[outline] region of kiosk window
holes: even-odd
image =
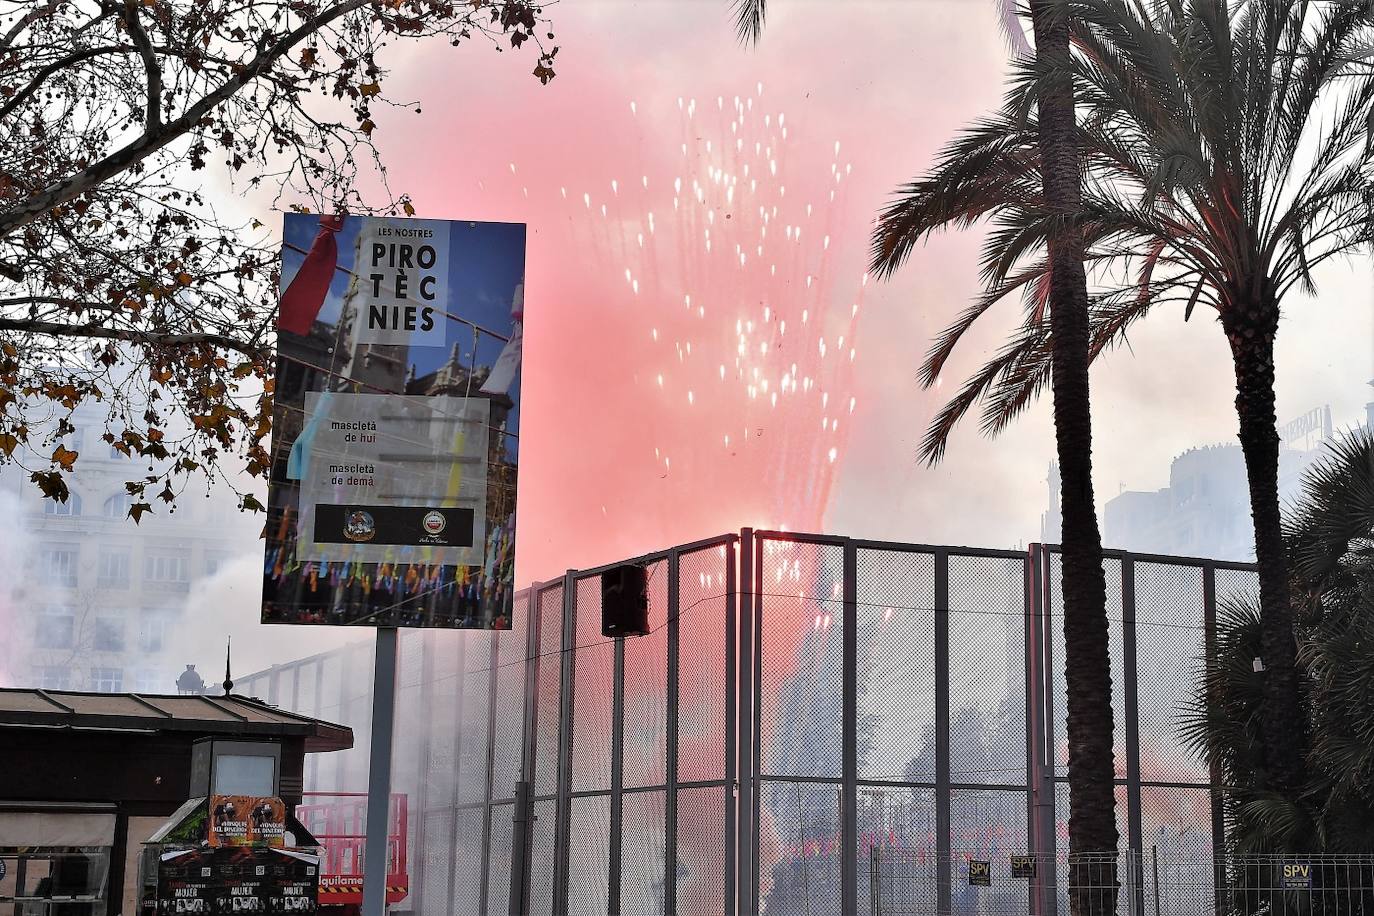
[[[216,757],[213,793],[217,795],[246,795],[269,796],[274,795],[275,762],[273,757],[236,754],[221,754]]]
[[[110,856],[109,847],[33,847],[21,848],[0,848],[0,859],[4,873],[0,880],[0,914],[18,916],[106,916],[106,905],[104,899]]]

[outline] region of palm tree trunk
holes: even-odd
[[[1263,293],[1223,312],[1223,324],[1232,350],[1236,381],[1236,409],[1239,421],[1239,439],[1245,462],[1254,530],[1261,616],[1261,648],[1264,671],[1263,717],[1260,725],[1269,789],[1293,791],[1302,780],[1305,721],[1300,702],[1287,555],[1284,549],[1278,487],[1279,436],[1276,427],[1274,345],[1279,316],[1278,303]]]
[[[1069,790],[1070,900],[1072,916],[1108,916],[1116,913],[1117,887],[1112,692],[1101,537],[1095,509],[1092,479],[1091,430],[1088,365],[1089,321],[1083,243],[1077,220],[1082,203],[1072,84],[1069,69],[1069,16],[1066,0],[1030,0],[1038,64],[1044,80],[1039,102],[1039,142],[1046,204],[1061,221],[1049,238],[1053,410],[1061,478],[1062,552]]]

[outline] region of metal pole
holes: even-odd
[[[396,627],[383,627],[376,630],[376,640],[369,764],[368,798],[364,862],[363,916],[384,916],[386,905],[386,882],[389,863],[388,848],[392,752],[396,691],[398,631]]]
[[[857,906],[857,740],[857,548],[852,540],[846,539],[843,550],[843,608],[842,629],[843,635],[842,708],[842,780],[840,813],[842,842],[840,867],[842,913],[857,913]]]
[[[736,895],[735,916],[750,916],[756,909],[757,882],[753,871],[752,856],[756,843],[754,819],[753,778],[757,725],[755,719],[754,681],[756,676],[752,632],[757,606],[754,590],[754,579],[760,565],[760,548],[755,543],[753,528],[743,528],[740,537],[740,573],[738,595],[738,614],[739,636],[736,677],[738,687],[737,706],[737,756],[736,773],[737,789],[735,803],[738,864],[734,875]]]
[[[935,670],[936,674],[935,695],[936,843],[937,913],[943,916],[952,913],[951,808],[949,745],[950,706],[949,685],[949,616],[948,553],[938,548],[934,557],[934,586]]]
[[[1127,844],[1129,856],[1135,866],[1134,874],[1138,879],[1143,873],[1142,803],[1140,758],[1137,613],[1134,561],[1131,555],[1122,557],[1120,585],[1123,615],[1124,712],[1127,795]],[[1129,888],[1134,913],[1143,913],[1145,904],[1143,881],[1137,881],[1136,885]]]
[[[680,557],[677,549],[672,549],[667,560],[667,660],[665,760],[664,863],[662,912],[668,916],[676,916],[677,840],[679,712],[680,594]]]
[[[1159,882],[1158,847],[1152,844],[1152,870],[1154,890],[1154,904],[1155,916],[1160,916],[1160,887]]]

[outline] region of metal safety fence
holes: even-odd
[[[866,911],[874,916],[936,916],[944,911],[985,916],[1043,916],[1033,890],[1037,874],[1078,869],[1083,894],[1115,901],[1122,916],[1360,916],[1374,912],[1374,856],[1248,857],[1227,862],[1162,859],[1158,846],[1143,850],[1141,855],[1015,855],[982,860],[964,856],[949,862],[953,910],[943,911],[935,907],[941,870],[931,856],[899,848],[887,848],[876,844],[869,848]],[[1068,900],[1060,898],[1059,911],[1064,912]]]
[[[512,630],[503,632],[406,632],[402,637],[394,770],[397,790],[412,795],[410,898],[392,911],[439,914],[762,916],[848,916],[873,909],[874,848],[918,869],[920,880],[887,873],[914,912],[997,914],[993,895],[967,896],[966,863],[1032,856],[1044,866],[1020,884],[1019,913],[1066,914],[1067,784],[1059,553],[1041,544],[1024,551],[927,546],[749,529],[628,560],[648,567],[650,634],[626,640],[601,636],[599,568],[571,572],[519,595]],[[1252,565],[1108,552],[1109,608],[1122,866],[1123,912],[1150,913],[1150,901],[1187,895],[1199,912],[1216,912],[1234,884],[1220,868],[1221,812],[1212,774],[1180,738],[1179,722],[1213,639],[1218,603],[1256,588]],[[366,728],[370,648],[361,646],[312,657],[242,679],[247,689],[273,702]],[[309,769],[307,788],[345,790],[366,784],[365,747]],[[1142,869],[1153,851],[1164,868],[1160,879]]]

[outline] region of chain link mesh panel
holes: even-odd
[[[600,577],[593,576],[576,581],[574,685],[571,724],[572,747],[571,792],[604,791],[610,789],[611,773],[610,757],[614,679],[615,642],[601,635]]]
[[[885,849],[906,851],[918,856],[934,858],[937,851],[937,816],[936,793],[933,788],[884,786],[870,787],[860,785],[858,789],[856,819],[858,835],[859,875],[867,875],[870,867],[870,849],[875,846]],[[865,886],[861,877],[860,890],[861,896]],[[934,896],[930,902],[933,909]]]
[[[1195,567],[1149,563],[1135,563],[1137,654],[1141,781],[1194,782],[1207,784],[1209,776],[1206,764],[1181,736],[1181,724],[1195,698],[1206,650],[1202,569]]]
[[[540,618],[536,663],[536,726],[533,783],[535,795],[551,796],[556,790],[559,742],[562,650],[562,616],[563,586],[558,585],[539,592],[537,598],[538,611]]]
[[[1147,901],[1160,900],[1160,916],[1209,916],[1214,912],[1215,882],[1210,790],[1143,786],[1141,793],[1142,845],[1144,866],[1142,873]]]
[[[1026,783],[1026,683],[1025,660],[1026,632],[1024,558],[953,556],[949,557],[950,779],[952,783],[1022,785]]]
[[[480,916],[483,851],[483,825],[486,807],[465,807],[456,810],[456,841],[451,851],[453,866],[453,896],[451,912],[458,916]]]
[[[1005,858],[1013,854],[1024,855],[1030,850],[1027,823],[1028,797],[1024,791],[963,789],[951,791],[950,800],[950,850],[955,858],[972,858],[982,860]]]
[[[762,602],[762,621],[757,634],[761,655],[759,689],[762,774],[798,777],[839,777],[841,768],[843,630],[842,621],[842,549],[836,546],[780,541],[763,541],[763,564],[758,573]]]
[[[427,712],[428,749],[425,773],[425,788],[426,806],[430,808],[447,808],[456,803],[456,792],[458,691],[461,660],[461,634],[426,630],[426,636],[432,640],[432,681]]]
[[[1125,774],[1125,704],[1125,661],[1121,562],[1114,558],[1106,558],[1103,565],[1106,581],[1106,608],[1109,625],[1109,652],[1111,665],[1114,753],[1118,777]],[[1066,659],[1063,628],[1062,558],[1057,552],[1052,555],[1050,567],[1050,616],[1046,622],[1051,630],[1054,711],[1053,728],[1055,773],[1060,776],[1067,775],[1067,700],[1064,674]]]
[[[725,706],[727,697],[725,639],[728,598],[726,591],[727,550],[723,547],[713,547],[681,555],[679,561],[679,616],[678,781],[685,782],[719,780],[725,777]]]
[[[534,802],[531,807],[533,819],[531,830],[529,893],[527,904],[531,916],[552,916],[553,900],[553,879],[556,851],[555,847],[556,803],[552,798]]]
[[[725,916],[725,807],[728,801],[727,788],[723,786],[685,788],[678,791],[677,826],[677,916]]]
[[[447,887],[453,862],[449,849],[449,835],[453,812],[445,808],[426,812],[422,822],[423,843],[417,851],[422,859],[423,881],[419,887],[412,888],[412,897],[418,900],[419,916],[448,916],[450,911]]]
[[[516,596],[511,630],[497,634],[497,657],[494,738],[492,768],[492,798],[497,800],[514,798],[516,784],[520,777],[525,699],[525,662],[527,654],[528,592]]]
[[[660,916],[665,910],[665,888],[664,881],[666,825],[665,814],[665,795],[663,791],[627,792],[622,798],[621,912],[622,916]]]
[[[468,632],[463,634],[465,642],[463,683],[458,745],[457,792],[460,803],[486,801],[490,696],[491,655],[492,637],[489,633]]]
[[[666,560],[650,564],[647,571],[649,600],[648,623],[651,631],[648,635],[624,639],[624,687],[622,780],[625,787],[663,785],[666,781],[668,596],[668,564]]]
[[[1258,576],[1254,570],[1244,569],[1216,569],[1214,572],[1215,596],[1219,619],[1222,615],[1223,608],[1238,602],[1248,605],[1258,604]]]
[[[839,797],[837,785],[767,781],[760,784],[759,902],[762,916],[788,916],[801,913],[823,916],[841,914]]]
[[[509,904],[511,874],[514,804],[494,804],[491,808],[491,817],[487,887],[487,916],[506,916],[511,910]]]
[[[856,560],[856,629],[858,740],[858,779],[929,782],[935,779],[934,739],[935,693],[934,555],[927,553],[860,548]]]
[[[610,798],[604,795],[571,798],[569,813],[571,843],[568,851],[568,891],[567,916],[604,916],[608,911],[608,878],[609,854]]]

